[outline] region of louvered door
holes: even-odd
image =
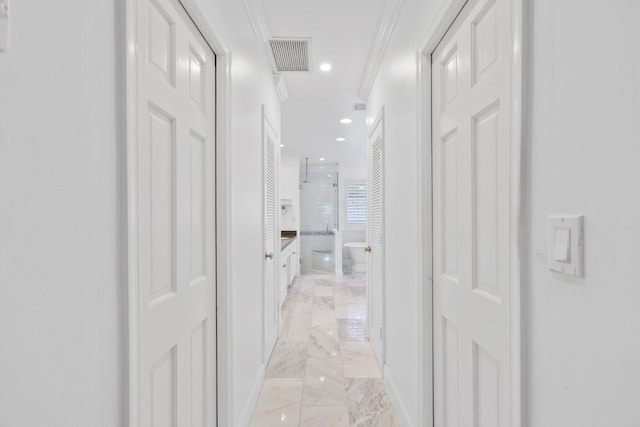
[[[369,186],[368,209],[369,213],[368,224],[368,239],[370,251],[368,258],[367,278],[368,288],[368,311],[369,339],[381,369],[384,364],[384,343],[383,339],[384,311],[384,223],[383,218],[384,196],[383,175],[384,163],[383,159],[384,137],[384,111],[383,109],[374,123],[369,136],[368,151]]]
[[[263,296],[264,326],[264,362],[268,361],[279,334],[279,286],[277,262],[279,261],[280,247],[278,220],[279,205],[278,200],[278,152],[279,142],[278,135],[272,122],[263,110],[263,137],[264,189],[263,194],[264,216],[264,273]]]

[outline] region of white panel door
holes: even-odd
[[[383,157],[384,137],[384,110],[382,110],[371,128],[368,144],[368,168],[369,172],[368,199],[368,215],[367,230],[369,246],[367,276],[368,313],[369,339],[381,370],[384,364],[384,296],[384,233],[383,210],[384,203],[383,180],[384,161]]]
[[[270,356],[279,335],[279,280],[280,268],[276,268],[280,258],[280,235],[278,220],[279,215],[278,180],[278,153],[279,141],[278,134],[272,122],[266,114],[263,106],[263,158],[264,188],[263,195],[264,217],[264,272],[263,294],[264,328],[264,353],[263,357],[265,364]]]
[[[171,0],[139,0],[138,19],[139,54],[138,61],[138,82],[137,211],[139,271],[139,372],[140,426],[145,427],[194,426],[203,427],[216,425],[216,335],[215,206],[215,57],[179,4]]]
[[[439,427],[509,427],[511,400],[510,311],[511,307],[510,286],[510,149],[510,0],[477,0],[467,4],[432,56],[434,235],[434,303],[435,425]]]

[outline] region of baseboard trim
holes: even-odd
[[[239,417],[239,421],[236,425],[244,427],[248,427],[250,423],[253,413],[255,409],[264,380],[265,376],[265,366],[263,363],[260,367],[256,380],[254,384],[242,411]]]
[[[384,368],[384,381],[389,395],[392,402],[395,414],[400,425],[406,427],[416,427],[409,416],[408,412],[401,400],[391,372],[387,364]]]

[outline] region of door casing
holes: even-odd
[[[178,0],[216,56],[216,235],[217,305],[218,314],[217,325],[217,402],[210,402],[217,405],[218,425],[233,425],[232,415],[233,402],[231,397],[233,346],[231,332],[231,314],[232,294],[229,286],[231,269],[230,262],[230,229],[231,215],[229,166],[231,162],[230,137],[230,122],[231,52],[223,41],[208,23],[200,9],[193,0]],[[137,105],[139,48],[137,16],[138,0],[126,0],[124,14],[120,17],[121,27],[126,31],[120,59],[124,69],[120,108],[126,121],[126,133],[123,137],[126,142],[127,170],[126,179],[127,204],[126,208],[127,222],[126,236],[127,252],[127,269],[126,278],[127,300],[128,363],[126,397],[128,404],[127,422],[130,427],[139,427],[140,406],[139,397],[139,341],[138,282],[137,211],[138,201],[136,177],[138,173],[137,158],[138,124],[138,109]]]
[[[419,419],[423,421],[423,425],[433,425],[433,379],[433,251],[432,135],[431,112],[432,86],[431,55],[468,0],[451,0],[427,27],[429,32],[417,53],[418,75],[418,169],[421,173],[418,178],[418,196],[422,213],[418,231],[423,238],[419,249],[421,262],[419,266],[421,282],[419,287],[420,317],[419,370],[420,385],[419,394],[423,400],[420,409]],[[523,120],[527,112],[525,104],[525,77],[523,50],[525,0],[511,0],[510,58],[511,76],[511,175],[510,240],[512,249],[510,278],[512,299],[511,318],[512,331],[511,336],[511,403],[510,427],[524,426],[522,400],[523,396],[522,351],[522,324],[521,259],[524,245],[520,233],[523,178],[522,172]]]

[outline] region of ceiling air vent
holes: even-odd
[[[366,104],[364,103],[354,103],[353,106],[353,110],[356,111],[365,111],[366,109]]]
[[[299,38],[295,39],[287,38],[274,38],[269,41],[274,61],[275,68],[279,72],[308,72],[310,68],[310,39],[306,38]]]

